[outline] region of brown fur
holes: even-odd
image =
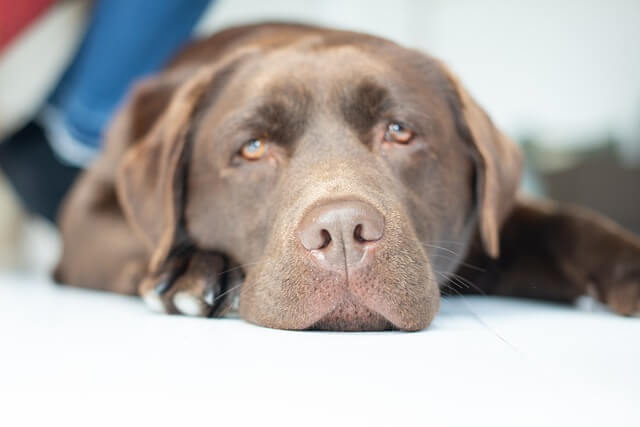
[[[568,301],[590,292],[624,315],[640,311],[640,244],[637,238],[591,212],[547,204],[515,201],[522,160],[516,146],[501,133],[448,69],[437,60],[373,36],[297,25],[266,24],[229,29],[188,47],[165,71],[137,85],[116,117],[107,136],[105,152],[77,182],[60,216],[65,248],[56,276],[67,284],[156,297],[168,312],[179,312],[177,298],[186,294],[196,299],[200,315],[222,314],[238,292],[240,316],[254,323],[277,328],[363,330],[394,328],[415,331],[426,327],[438,311],[440,290],[471,281],[476,291]],[[363,202],[384,215],[384,238],[371,249],[371,262],[362,268],[335,272],[322,268],[301,245],[295,232],[311,209],[328,201],[345,199]],[[250,163],[236,155],[243,143],[255,137],[270,141],[266,158]],[[400,121],[416,133],[409,145],[383,142],[386,123]]]

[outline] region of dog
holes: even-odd
[[[475,292],[571,302],[580,295],[592,295],[623,316],[640,313],[640,239],[605,218],[581,208],[525,199],[517,195],[523,160],[515,144],[499,130],[442,61],[374,36],[302,25],[274,23],[233,27],[190,45],[160,73],[137,84],[109,127],[103,153],[77,181],[63,206],[60,221],[64,251],[56,273],[58,282],[140,296],[156,311],[201,316],[222,316],[236,309],[242,319],[270,328],[293,329],[418,331],[427,327],[438,311],[441,293]]]

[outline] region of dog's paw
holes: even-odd
[[[219,254],[195,253],[185,259],[177,259],[161,273],[145,277],[140,284],[139,292],[148,307],[157,312],[195,316],[212,316],[221,312],[225,272],[225,260]]]
[[[614,285],[608,287],[605,292],[604,301],[609,307],[613,311],[621,315],[630,316],[640,316],[640,278],[633,280],[627,280],[619,282]]]
[[[590,296],[604,304],[615,313],[626,316],[640,316],[640,245],[631,247],[630,250],[621,251],[613,257],[603,259],[601,264],[585,278],[587,283],[587,292]],[[630,249],[625,245],[622,249]]]
[[[582,268],[574,268],[573,270],[582,271],[583,281],[587,283],[587,293],[606,305],[615,313],[626,316],[640,316],[640,239],[609,224],[608,234],[602,234],[590,245],[586,245],[582,255],[587,261],[582,263]]]

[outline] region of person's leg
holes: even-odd
[[[162,67],[179,48],[188,40],[197,21],[211,0],[98,0],[95,5],[86,36],[72,64],[51,98],[51,103],[60,113],[54,120],[60,119],[70,137],[95,152],[99,150],[100,138],[105,125],[133,81]],[[56,149],[66,144],[56,144],[53,140]],[[67,157],[67,153],[58,153],[63,157]],[[70,162],[78,163],[72,158],[68,158]],[[57,138],[59,132],[51,137]]]
[[[134,80],[163,66],[177,50],[189,39],[195,24],[211,0],[97,0],[93,9],[86,36],[69,68],[51,97],[49,106],[41,117],[45,132],[37,125],[31,124],[0,145],[0,165],[28,209],[53,220],[61,200],[78,173],[100,149],[101,135],[113,112]]]
[[[63,164],[56,158],[45,138],[42,128],[35,123],[31,123],[0,144],[0,166],[28,212],[38,213],[54,223],[60,202],[80,170],[76,167]]]

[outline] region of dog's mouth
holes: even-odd
[[[311,325],[301,329],[306,330],[346,331],[365,331],[369,330],[380,331],[398,329],[395,325],[381,314],[367,306],[346,290],[346,285],[344,295],[335,295],[336,304]],[[238,266],[230,266],[224,271],[219,280],[221,292],[218,297],[212,313],[213,317],[237,317],[239,313],[240,294],[246,276],[244,270]]]
[[[346,297],[332,310],[308,328],[308,330],[354,331],[360,331],[373,330],[380,331],[397,329],[392,323],[379,313],[354,300],[354,298]]]
[[[238,279],[226,276],[224,288],[228,299],[226,314],[237,313],[244,319],[252,323],[272,328],[296,330],[375,331],[392,330],[415,331],[426,327],[437,310],[439,293],[431,275],[428,260],[419,258],[420,252],[412,253],[407,250],[405,256],[397,256],[392,246],[370,249],[368,258],[363,262],[349,264],[345,262],[344,269],[326,267],[310,256],[300,256],[300,252],[293,252],[289,263],[266,262],[247,267],[245,283],[243,269],[231,265],[230,269]]]

